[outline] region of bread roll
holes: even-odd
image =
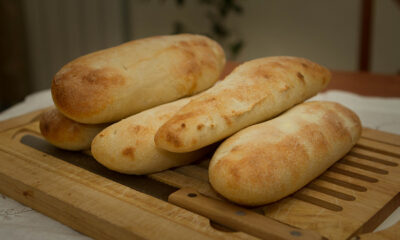
[[[278,117],[260,124],[254,125],[240,131],[223,142],[213,156],[209,166],[209,180],[214,189],[228,199],[238,204],[254,206],[274,202],[296,191],[324,172],[328,168],[347,153],[357,142],[361,133],[361,124],[357,115],[350,110],[339,104],[331,102],[308,102],[299,105]]]
[[[93,138],[102,130],[108,125],[104,124],[91,125],[79,123],[69,119],[63,115],[55,108],[53,108],[43,113],[40,118],[40,129],[41,133],[46,140],[57,147],[62,149],[78,151],[79,150],[85,150],[89,149]]]
[[[128,174],[147,174],[164,170],[173,167],[187,164],[196,160],[202,157],[208,152],[207,148],[192,152],[186,153],[173,153],[157,148],[154,143],[154,136],[158,128],[166,121],[180,108],[190,101],[186,98],[177,101],[152,108],[118,122],[105,129],[96,136],[93,141],[91,150],[94,157],[99,163],[112,170]]]
[[[198,35],[183,34],[178,35],[154,37],[133,41],[111,48],[89,54],[76,59],[62,67],[53,80],[51,90],[54,103],[64,115],[78,122],[94,124],[116,121],[152,107],[203,91],[213,85],[217,80],[224,67],[225,57],[222,48],[214,41],[206,37]]]
[[[245,127],[271,118],[278,114],[316,94],[327,86],[331,77],[330,72],[325,68],[306,59],[291,57],[269,57],[249,61],[239,66],[221,82],[204,92],[178,111],[176,115],[163,125],[156,134],[155,141],[158,147],[174,152],[185,152],[195,150],[225,138]]]

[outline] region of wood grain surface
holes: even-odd
[[[33,136],[39,139],[38,122],[32,119],[32,114],[27,114],[27,123],[16,127],[0,132],[0,192],[69,226],[89,236],[99,239],[163,238],[168,239],[186,238],[201,239],[209,238],[218,239],[254,239],[253,233],[241,225],[230,231],[221,230],[213,224],[197,210],[188,210],[143,193],[83,168],[71,164],[63,159],[26,145],[20,141],[25,135]],[[400,205],[400,147],[399,136],[370,129],[365,129],[360,141],[349,154],[318,178],[296,193],[275,203],[255,209],[248,209],[297,228],[313,232],[330,239],[344,239],[370,232]],[[223,205],[226,201],[209,186],[207,173],[208,158],[194,164],[150,175],[148,177],[178,188],[192,188],[207,198],[217,200]],[[78,161],[95,161],[86,155],[82,158],[78,157]]]
[[[57,157],[21,143],[21,138],[28,135],[40,138],[37,119],[42,110],[0,122],[0,192],[69,226],[82,233],[97,239],[126,239],[141,238],[152,239],[156,238],[169,239],[256,239],[251,234],[229,229],[213,224],[208,218],[143,193],[82,168],[71,164]],[[353,237],[364,239],[398,239],[399,231],[399,224],[378,233],[369,233],[400,205],[400,136],[372,129],[364,128],[362,138],[349,154],[327,171],[304,188],[294,194],[275,203],[255,209],[249,209],[295,227],[315,232],[330,239],[347,239]],[[372,74],[337,72],[333,71],[333,81],[327,89],[337,89],[349,91],[363,95],[391,97],[400,95],[400,81],[398,76],[389,76]],[[209,198],[224,202],[223,198],[212,189],[208,182],[208,158],[194,164],[149,175],[151,179],[179,188],[189,187]],[[227,73],[238,64],[229,62],[225,72]],[[95,161],[86,156],[79,159]]]
[[[240,232],[231,232],[227,233],[219,231],[210,226],[208,219],[158,199],[142,193],[79,167],[73,165],[42,152],[22,144],[19,140],[23,135],[28,134],[39,136],[38,127],[38,122],[34,122],[23,127],[2,133],[0,137],[0,192],[42,213],[73,228],[78,231],[96,239],[135,239],[139,238],[150,239],[254,239],[250,235]],[[27,148],[21,152],[21,148]]]

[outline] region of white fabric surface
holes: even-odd
[[[56,221],[49,218],[38,212],[20,204],[12,199],[0,194],[0,239],[42,240],[51,239],[69,240],[74,239],[91,239]],[[384,131],[400,134],[400,98],[390,98],[368,97],[361,96],[347,92],[339,91],[330,91],[320,94],[309,100],[321,100],[338,102],[350,108],[358,114],[363,124],[363,126]],[[53,104],[49,89],[27,96],[24,101],[0,113],[0,121],[8,119],[31,111],[49,106]],[[383,229],[392,225],[400,220],[400,207],[383,223],[379,226],[377,230]]]
[[[53,105],[50,89],[46,90],[45,90],[31,94],[26,97],[23,102],[18,103],[11,107],[0,113],[0,121],[1,121],[27,113],[36,110],[44,108]]]

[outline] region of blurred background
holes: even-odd
[[[306,0],[302,1],[284,0],[138,0],[0,0],[0,111],[22,100],[27,94],[50,88],[53,75],[66,63],[84,54],[117,45],[127,41],[151,36],[186,32],[204,34],[213,38],[222,44],[227,54],[228,60],[235,61],[246,61],[254,58],[277,55],[288,55],[308,58],[333,70],[356,71],[366,71],[387,74],[400,74],[400,0]]]

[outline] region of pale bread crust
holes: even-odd
[[[206,148],[194,152],[184,153],[172,153],[156,147],[154,143],[154,136],[158,128],[170,118],[184,105],[189,102],[189,98],[185,98],[149,109],[120,121],[112,125],[105,129],[96,136],[92,143],[91,151],[95,159],[100,163],[109,169],[123,173],[136,175],[153,173],[173,167],[184,165],[199,159],[210,151]]]
[[[79,123],[72,120],[62,115],[55,107],[43,113],[40,118],[39,123],[41,133],[46,140],[55,146],[62,149],[75,151],[86,150],[90,149],[91,143],[94,137],[108,125],[106,124],[100,124],[92,125]]]
[[[328,102],[306,102],[295,107],[280,116],[268,121],[243,129],[223,142],[213,156],[209,166],[209,180],[214,189],[229,200],[239,204],[253,206],[267,204],[278,200],[296,191],[321,174],[328,168],[347,153],[357,142],[361,133],[361,122],[356,114],[338,103]]]
[[[188,34],[152,37],[128,42],[121,45],[79,57],[62,67],[53,79],[51,88],[53,100],[58,109],[66,116],[78,122],[93,124],[117,121],[146,109],[184,97],[192,95],[211,87],[218,79],[225,65],[225,57],[224,52],[218,43],[204,36]]]
[[[249,61],[239,66],[221,82],[219,82],[186,105],[173,117],[160,128],[156,135],[155,140],[157,146],[172,152],[183,152],[192,151],[216,142],[225,138],[245,127],[269,119],[316,94],[327,86],[331,78],[329,70],[306,59],[293,57],[268,57]]]

